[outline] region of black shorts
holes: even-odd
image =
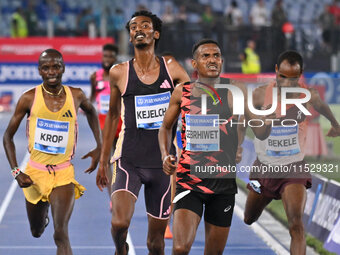
[[[170,177],[164,173],[162,169],[144,169],[135,167],[121,158],[114,162],[114,169],[116,176],[115,181],[112,185],[112,195],[117,192],[121,191],[125,191],[130,193],[137,199],[142,184],[144,184],[144,190],[146,210],[149,215],[158,219],[168,219],[170,215],[171,195],[171,190]]]
[[[230,227],[235,203],[235,194],[206,194],[194,191],[191,191],[183,197],[176,201],[176,197],[181,195],[182,192],[187,192],[190,190],[178,189],[177,187],[175,200],[174,211],[178,209],[187,209],[194,212],[202,218],[203,210],[203,205],[205,206],[204,219],[207,222],[213,225],[223,227]]]

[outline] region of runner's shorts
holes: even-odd
[[[159,219],[168,219],[170,214],[171,196],[170,176],[166,175],[161,168],[155,168],[145,169],[136,167],[122,158],[121,158],[112,163],[114,164],[113,169],[115,177],[115,181],[112,185],[112,195],[120,191],[125,191],[130,193],[137,199],[142,184],[144,184],[144,190],[146,209],[147,213],[152,217]]]
[[[247,188],[254,191],[263,195],[270,198],[278,200],[281,199],[282,194],[286,186],[290,184],[303,184],[308,190],[312,185],[312,181],[310,173],[306,172],[300,173],[302,174],[296,173],[295,179],[293,173],[289,174],[286,178],[254,178],[250,175],[249,180],[257,180],[260,184],[260,190],[255,190],[248,182]],[[304,161],[295,162],[287,166],[291,169],[299,169],[305,166],[306,162]],[[265,165],[256,159],[253,165],[258,166]]]
[[[75,199],[77,199],[84,194],[84,192],[86,189],[75,180],[74,172],[74,168],[72,164],[69,164],[66,168],[54,170],[45,168],[45,170],[41,169],[35,168],[28,163],[26,167],[25,173],[32,179],[34,184],[29,187],[23,189],[24,194],[27,201],[33,204],[37,204],[40,200],[44,202],[49,202],[49,197],[53,189],[57,187],[66,185],[72,183],[75,185]]]
[[[204,217],[205,221],[213,225],[223,227],[230,227],[232,221],[232,217],[235,203],[235,194],[205,194],[200,192],[189,190],[181,189],[177,187],[176,191],[176,195],[174,199],[174,212],[179,209],[186,209],[191,211],[202,217],[203,211],[203,204],[205,208]]]

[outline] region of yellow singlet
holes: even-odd
[[[47,164],[56,165],[63,163],[72,159],[75,149],[78,130],[77,121],[77,117],[72,94],[68,86],[64,86],[66,94],[66,100],[64,105],[58,112],[53,112],[48,109],[43,98],[42,85],[38,85],[35,90],[35,96],[28,121],[27,125],[28,129],[28,138],[30,157],[32,161],[45,165]]]

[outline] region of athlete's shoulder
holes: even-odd
[[[174,57],[170,56],[165,56],[164,58],[165,64],[171,76],[175,83],[179,83],[183,82],[190,81],[190,78],[185,70],[182,66]]]
[[[24,111],[25,111],[29,112],[32,107],[35,97],[36,86],[32,88],[27,90],[23,92],[23,93],[20,97],[18,101],[17,106],[18,107]]]
[[[36,88],[38,87],[34,87],[29,89],[25,91],[24,91],[20,98],[24,100],[31,100],[33,101],[35,96]]]
[[[81,96],[85,95],[82,89],[77,87],[67,86],[69,85],[62,85],[66,88],[64,89],[69,88],[74,98],[83,97]]]
[[[118,76],[118,77],[123,73],[121,72],[126,72],[129,66],[129,61],[127,61],[117,64],[113,65],[110,70],[110,76]]]
[[[262,85],[258,87],[254,90],[254,93],[261,94],[263,94],[263,96],[267,88],[269,88],[269,85]]]
[[[310,87],[306,89],[310,92],[311,96],[310,103],[312,104],[317,103],[321,101],[322,101],[321,97],[318,90],[316,88]]]

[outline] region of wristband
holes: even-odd
[[[167,155],[163,160],[163,165],[165,161],[165,160],[170,157],[171,157],[171,155]]]
[[[21,173],[20,169],[18,167],[14,167],[11,171],[11,173],[14,179]]]

